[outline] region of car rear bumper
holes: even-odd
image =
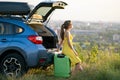
[[[30,56],[28,62],[29,60],[28,64],[29,62],[28,67],[33,68],[37,68],[41,67],[45,68],[52,64],[53,64],[54,60],[53,61],[54,57],[54,54],[46,51],[47,50],[40,50],[39,52],[34,54]],[[37,55],[36,56],[36,54],[37,54]]]
[[[40,57],[37,67],[41,67],[42,66],[44,68],[46,68],[54,63],[54,54],[49,52],[48,52],[46,53],[46,57]]]
[[[34,67],[43,66],[44,65],[46,60],[47,60],[47,51],[45,50],[40,50],[38,51],[34,51],[28,54],[30,55],[27,55],[27,59],[28,67]]]

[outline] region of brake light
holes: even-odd
[[[43,58],[38,61],[41,63],[43,63],[47,60]]]
[[[42,44],[43,41],[41,36],[33,35],[32,35],[28,37],[28,41],[29,39],[32,43],[37,44]]]

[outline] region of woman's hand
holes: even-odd
[[[56,51],[59,52],[60,50],[58,47]]]
[[[57,46],[57,50],[55,51],[59,52],[62,44],[63,44],[63,40],[61,40],[59,45],[58,43]]]
[[[60,50],[61,45],[59,43],[57,46],[57,50],[55,51],[59,52]]]

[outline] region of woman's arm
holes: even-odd
[[[61,40],[59,45],[59,49],[62,45],[63,43],[63,40]]]
[[[67,35],[67,40],[68,44],[73,51],[74,51],[75,55],[79,55],[78,54],[75,50],[73,46],[70,41],[70,32],[67,32],[66,37]]]
[[[63,39],[62,41],[61,39],[60,44],[58,44],[58,50],[56,51],[59,51],[61,46],[62,46],[63,43]]]

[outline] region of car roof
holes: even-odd
[[[24,24],[24,20],[21,19],[23,18],[15,17],[1,17],[0,15],[0,22],[5,22],[17,25],[22,26]]]
[[[15,20],[23,21],[24,20],[20,17],[16,17],[12,16],[14,17],[10,16],[0,16],[0,19],[4,19]]]

